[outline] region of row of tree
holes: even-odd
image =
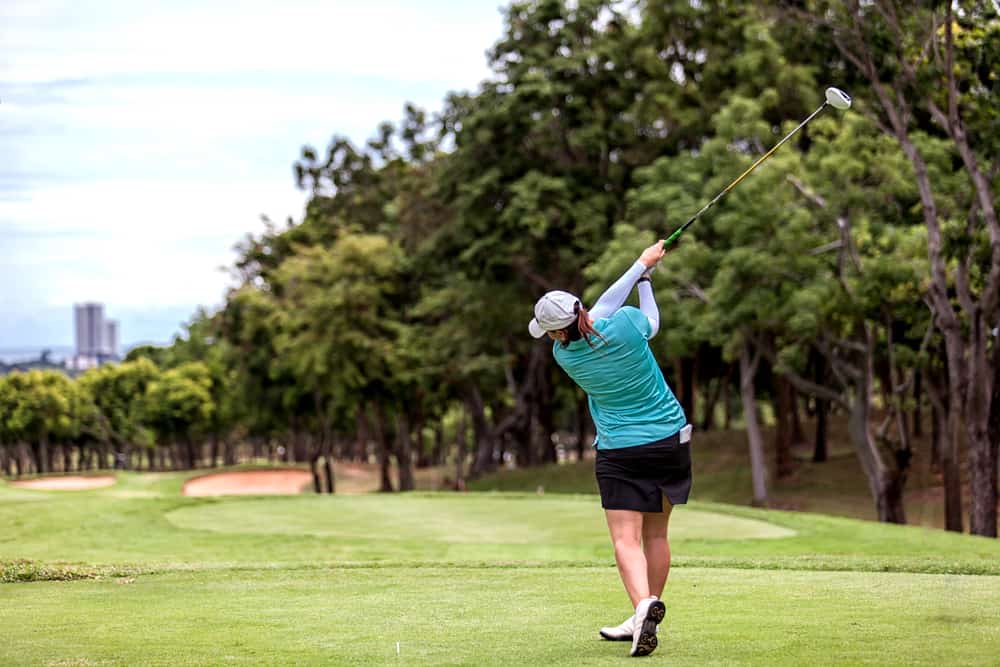
[[[397,454],[398,489],[413,489],[413,466],[442,465],[450,459],[456,466],[456,482],[464,479],[466,421],[456,413],[414,432],[398,422],[372,430],[361,415],[358,438],[348,440],[341,431],[326,442],[313,428],[314,421],[293,432],[261,432],[248,429],[258,413],[245,407],[245,396],[232,388],[233,369],[212,362],[213,354],[202,355],[198,350],[179,344],[167,349],[148,347],[135,350],[126,362],[88,370],[74,380],[57,370],[16,371],[0,378],[0,473],[11,477],[103,469],[188,470],[205,466],[231,465],[264,459],[283,463],[312,462],[316,491],[334,492],[332,458],[366,462],[377,457],[382,463],[383,491],[397,488],[390,476],[390,454]],[[189,325],[190,341],[198,341],[199,328],[203,335],[212,321],[202,316]],[[413,459],[400,457],[399,441],[414,450]],[[203,357],[206,361],[182,361],[180,357]],[[380,407],[373,416],[383,417]]]
[[[1000,441],[1000,305],[1000,235],[996,182],[1000,166],[1000,16],[989,1],[934,2],[778,0],[753,5],[716,0],[623,3],[600,0],[530,0],[506,8],[504,34],[487,54],[494,74],[475,91],[451,94],[434,117],[408,104],[401,124],[384,123],[363,147],[336,135],[325,152],[306,147],[294,168],[297,184],[311,194],[301,221],[275,224],[240,244],[233,272],[237,283],[218,312],[199,314],[171,348],[132,351],[171,373],[197,362],[209,369],[208,433],[299,444],[312,465],[326,461],[326,488],[332,490],[331,460],[373,443],[389,489],[389,458],[400,461],[399,488],[412,488],[411,464],[448,425],[474,475],[510,456],[521,466],[554,460],[568,442],[583,450],[588,430],[585,397],[554,367],[548,345],[531,340],[524,329],[534,301],[547,289],[569,289],[590,301],[632,261],[640,249],[677,226],[820,103],[824,86],[835,83],[855,95],[853,110],[821,116],[687,232],[655,277],[663,321],[654,349],[691,420],[710,428],[718,404],[744,415],[756,503],[767,503],[769,482],[757,409],[762,398],[774,403],[779,421],[778,474],[789,471],[788,442],[802,404],[823,424],[830,409],[846,414],[852,443],[882,521],[905,522],[903,494],[921,424],[929,420],[944,482],[947,528],[962,530],[964,482],[971,488],[968,522],[973,533],[996,536],[998,445]],[[167,439],[193,438],[176,424]]]
[[[0,466],[8,476],[128,465],[140,452],[147,455],[149,467],[165,467],[168,457],[173,467],[193,467],[201,457],[196,454],[204,436],[216,433],[216,405],[212,395],[212,380],[208,368],[200,362],[193,362],[162,370],[148,360],[142,359],[130,363],[111,365],[88,371],[74,381],[61,372],[52,370],[35,370],[0,376]]]

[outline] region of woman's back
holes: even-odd
[[[553,350],[556,361],[589,396],[590,411],[597,428],[599,449],[614,449],[641,445],[671,436],[687,424],[683,411],[664,379],[647,342],[652,332],[648,319],[639,309],[625,306],[609,317],[596,320],[594,327],[604,339],[591,337],[591,341],[577,340],[564,347],[561,343],[556,343]]]

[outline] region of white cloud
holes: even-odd
[[[0,346],[65,340],[65,308],[76,301],[95,300],[136,313],[171,308],[162,336],[144,333],[142,337],[167,341],[176,323],[176,312],[219,303],[229,279],[218,267],[233,264],[232,246],[248,232],[261,232],[260,213],[280,222],[301,215],[305,195],[294,188],[290,166],[304,143],[323,149],[334,132],[362,143],[382,120],[398,120],[407,100],[436,111],[448,90],[475,88],[489,73],[484,53],[500,35],[499,1],[403,0],[264,1],[0,0],[0,293],[0,318],[15,325],[0,328]],[[155,317],[135,316],[153,331]]]
[[[363,3],[349,0],[314,2],[300,0],[281,2],[154,3],[140,2],[71,3],[47,1],[15,3],[0,14],[9,25],[0,32],[8,52],[1,70],[9,81],[24,81],[90,77],[111,73],[200,72],[336,72],[361,76],[390,76],[396,80],[449,82],[474,80],[484,75],[483,53],[499,35],[498,3],[472,3],[376,2]]]
[[[10,279],[23,284],[16,292],[7,293],[8,304],[66,305],[78,301],[97,299],[129,306],[199,303],[218,304],[229,279],[218,268],[233,263],[232,248],[246,232],[262,232],[259,216],[263,213],[283,222],[283,212],[301,209],[304,195],[289,187],[282,188],[272,183],[150,183],[142,181],[111,181],[92,184],[58,186],[31,193],[25,201],[0,202],[0,220],[13,220],[0,228],[7,239],[4,264],[11,273]]]
[[[281,218],[280,212],[300,211],[304,196],[288,183],[223,181],[201,183],[180,181],[174,182],[154,182],[124,179],[83,184],[60,185],[29,192],[24,200],[0,202],[0,220],[13,221],[0,224],[1,230],[18,233],[44,230],[53,233],[74,233],[102,237],[131,238],[161,241],[194,239],[201,237],[235,236],[256,225],[262,212]]]

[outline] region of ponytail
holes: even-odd
[[[603,342],[603,337],[592,325],[590,321],[589,312],[577,301],[574,305],[574,312],[577,317],[576,321],[566,328],[567,340],[562,344],[565,348],[569,343],[583,338],[591,348],[595,347],[591,339],[593,337],[600,338]]]

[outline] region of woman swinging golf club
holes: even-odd
[[[690,430],[682,409],[664,379],[647,342],[659,331],[659,315],[652,292],[650,272],[666,252],[661,240],[643,251],[638,260],[600,297],[589,313],[575,296],[563,291],[551,291],[536,302],[529,332],[538,339],[546,334],[554,340],[553,358],[588,395],[590,411],[597,429],[596,475],[620,575],[635,613],[618,627],[601,628],[600,635],[609,640],[632,640],[630,656],[646,656],[657,648],[656,629],[667,611],[661,598],[669,570],[668,522],[673,505],[686,503],[691,485]],[[638,284],[640,309],[623,305],[631,291]]]

